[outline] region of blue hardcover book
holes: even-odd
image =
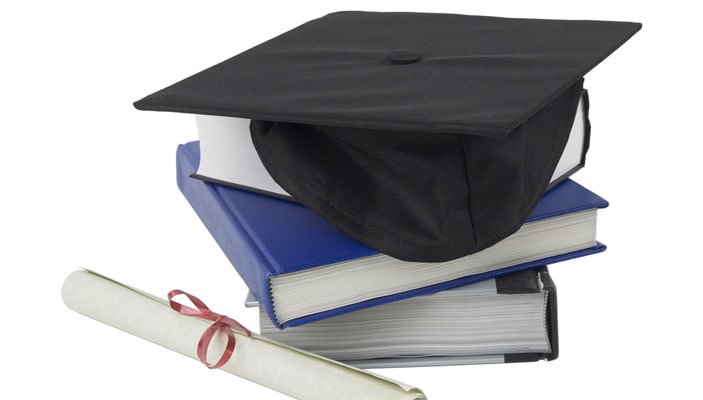
[[[545,194],[526,223],[514,234],[483,251],[447,262],[427,263],[400,261],[362,245],[298,203],[252,192],[205,182],[190,177],[197,169],[199,162],[199,143],[191,142],[177,148],[177,178],[179,188],[273,322],[279,328],[299,325],[376,305],[460,286],[512,272],[605,251],[605,246],[596,241],[596,211],[609,205],[605,200],[569,179]]]

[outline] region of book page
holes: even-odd
[[[200,142],[201,160],[197,170],[197,174],[209,178],[288,197],[291,196],[273,180],[261,161],[253,144],[249,130],[250,119],[204,115],[196,115],[196,121]]]
[[[578,104],[574,122],[567,143],[560,159],[550,180],[551,183],[562,176],[581,163],[584,149],[586,130],[584,115],[583,95]]]

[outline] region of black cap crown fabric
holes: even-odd
[[[140,109],[252,118],[252,135],[258,154],[272,177],[297,200],[364,243],[394,257],[415,261],[444,261],[482,250],[517,230],[542,195],[566,143],[582,87],[582,77],[640,29],[640,24],[623,22],[516,19],[445,14],[342,12],[316,19],[134,103]]]

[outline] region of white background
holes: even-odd
[[[0,398],[63,398],[88,399],[167,398],[172,399],[219,398],[281,399],[286,397],[223,372],[208,370],[197,362],[74,313],[61,304],[60,289],[64,277],[77,267],[87,267],[162,297],[172,288],[182,288],[202,297],[212,308],[257,327],[255,311],[243,309],[245,286],[175,186],[176,145],[197,138],[192,116],[136,111],[131,104],[135,100],[327,12],[347,9],[445,12],[513,17],[642,21],[644,29],[586,77],[591,97],[592,140],[587,167],[575,179],[608,199],[612,205],[600,214],[598,238],[610,248],[602,254],[551,267],[559,291],[561,355],[557,361],[506,365],[380,370],[382,374],[423,388],[430,399],[472,398],[608,398],[644,396],[700,397],[701,323],[701,197],[699,193],[701,144],[701,15],[685,2],[667,1],[656,7],[637,2],[626,5],[616,2],[454,2],[426,1],[369,1],[271,4],[263,1],[232,2],[140,2],[105,5],[94,2],[5,2],[0,8],[0,91],[3,139],[1,163],[0,256],[3,309],[0,321]]]

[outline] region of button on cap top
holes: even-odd
[[[388,60],[395,64],[402,65],[414,63],[420,60],[421,58],[420,54],[416,51],[411,49],[397,49],[399,50],[394,50],[388,53]]]

